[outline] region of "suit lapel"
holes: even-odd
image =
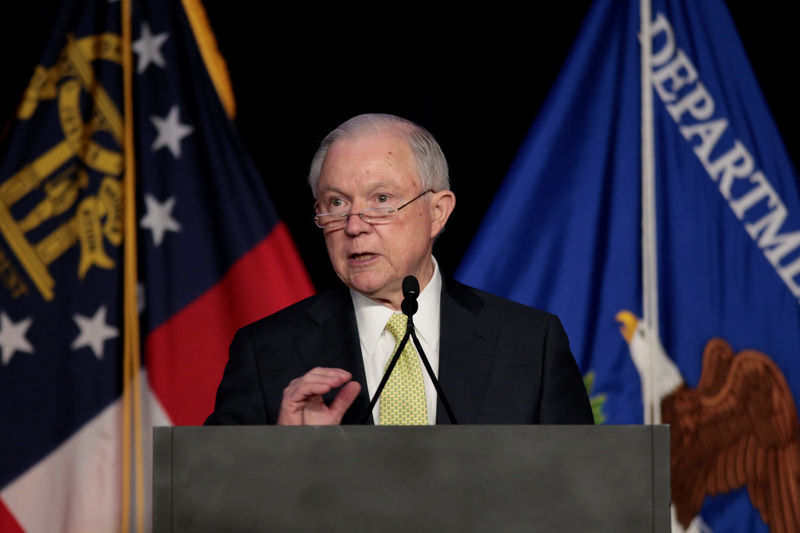
[[[441,320],[439,366],[438,379],[459,424],[474,424],[479,422],[480,408],[484,397],[493,360],[497,334],[497,328],[480,321],[479,314],[484,302],[469,288],[451,279],[444,279],[441,303]],[[446,412],[440,400],[437,409],[437,424],[449,423]]]
[[[483,301],[469,288],[451,279],[444,279],[441,302],[441,323],[438,379],[459,424],[477,424],[493,360],[497,334],[497,328],[480,321],[479,315]],[[342,424],[360,424],[369,406],[369,398],[354,310],[348,289],[343,284],[320,295],[308,309],[307,314],[312,321],[312,326],[296,339],[296,344],[307,369],[317,367],[340,368],[348,370],[361,385],[361,392],[343,418]],[[437,424],[451,423],[440,400],[437,409]],[[334,394],[328,394],[325,399],[330,402]],[[374,423],[370,414],[368,423]]]
[[[296,339],[296,343],[300,354],[308,370],[317,367],[340,368],[353,373],[353,379],[361,383],[361,392],[343,418],[342,424],[360,424],[369,404],[368,392],[354,310],[349,292],[345,286],[341,285],[320,295],[308,309],[307,313],[314,325]],[[330,402],[338,390],[325,396],[326,402]]]

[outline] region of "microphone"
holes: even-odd
[[[426,356],[422,346],[416,334],[412,316],[418,309],[417,299],[421,290],[416,276],[410,275],[404,278],[402,284],[403,300],[401,304],[401,311],[408,317],[406,334],[401,341],[394,355],[387,366],[382,379],[374,395],[364,416],[362,423],[366,424],[378,399],[386,384],[407,342],[412,341],[426,371],[432,382],[440,400],[452,424],[458,424],[436,376]]]
[[[404,298],[401,304],[401,311],[410,318],[418,309],[418,305],[417,298],[419,295],[420,290],[418,281],[415,276],[410,275],[404,278],[402,284],[402,290]]]

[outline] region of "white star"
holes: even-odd
[[[154,115],[150,117],[151,121],[157,129],[157,136],[151,148],[154,152],[166,145],[175,158],[181,158],[181,148],[180,141],[193,132],[193,127],[187,124],[180,124],[178,114],[178,105],[173,105],[166,117],[162,118]]]
[[[80,329],[80,333],[71,345],[71,349],[74,350],[87,346],[91,348],[98,360],[102,359],[103,355],[103,346],[105,341],[112,338],[118,337],[119,333],[117,329],[106,324],[106,305],[101,305],[93,317],[89,318],[76,313],[72,317]]]
[[[155,246],[160,246],[166,231],[180,232],[182,228],[180,224],[173,218],[171,212],[175,204],[175,197],[170,197],[162,203],[150,194],[145,194],[146,213],[140,222],[140,227],[152,230],[152,235]]]
[[[3,311],[0,311],[0,354],[3,366],[9,363],[15,351],[26,352],[33,354],[34,350],[28,341],[25,336],[27,331],[32,323],[31,316],[16,323]]]
[[[161,52],[160,48],[170,35],[166,32],[157,35],[153,35],[150,30],[149,26],[146,22],[142,24],[141,37],[132,44],[132,50],[138,54],[137,74],[142,74],[151,62],[162,68],[166,68],[166,62]]]

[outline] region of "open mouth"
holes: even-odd
[[[355,253],[357,254],[352,254],[350,255],[350,259],[354,261],[366,261],[375,257],[376,257],[376,254],[368,253]]]

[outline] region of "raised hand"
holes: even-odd
[[[360,392],[361,386],[358,382],[352,380],[352,374],[344,370],[333,368],[322,368],[318,367],[311,370],[304,375],[291,381],[284,390],[277,425],[335,425],[340,424],[344,414]],[[341,387],[330,406],[326,405],[323,400],[323,395],[338,387]]]

